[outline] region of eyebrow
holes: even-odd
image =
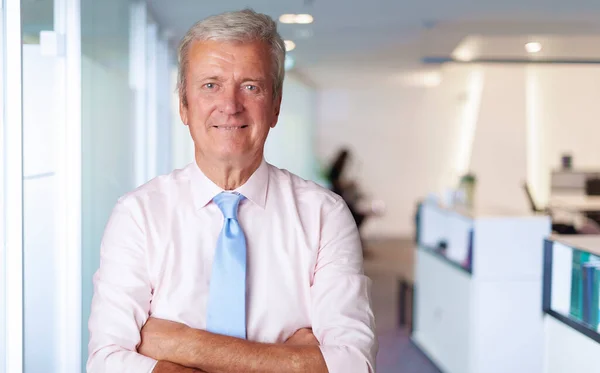
[[[215,81],[220,82],[224,80],[223,78],[215,75],[213,76],[208,76],[195,79],[195,83],[198,84],[203,84],[207,82],[208,81]],[[253,77],[249,76],[251,77],[246,77],[240,80],[242,82],[255,82],[263,84],[267,81],[267,78]]]
[[[248,81],[263,82],[267,79],[264,78],[254,77],[246,77],[242,79],[241,80],[245,82]]]
[[[205,77],[202,77],[198,79],[196,79],[196,82],[200,83],[204,82],[208,80],[218,81],[223,80],[220,77],[216,76],[209,76]]]

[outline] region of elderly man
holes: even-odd
[[[368,278],[363,275],[360,238],[350,211],[339,196],[265,162],[263,152],[267,134],[277,123],[282,95],[285,49],[272,18],[247,10],[213,16],[194,25],[181,42],[179,84],[180,114],[195,143],[195,162],[183,169],[155,179],[120,199],[106,227],[101,249],[101,265],[94,278],[95,290],[89,324],[90,333],[88,371],[93,373],[180,372],[236,373],[303,372],[373,372],[377,349]]]

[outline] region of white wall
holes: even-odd
[[[461,174],[472,170],[478,178],[476,203],[479,208],[521,212],[530,209],[522,186],[526,180],[530,183],[536,200],[544,205],[548,195],[550,171],[558,166],[561,154],[566,151],[573,153],[575,168],[600,168],[600,104],[600,66],[529,65],[447,65],[441,68],[442,84],[432,88],[408,86],[388,72],[348,73],[348,82],[330,82],[318,92],[317,154],[322,162],[328,161],[341,146],[348,145],[353,151],[356,160],[350,171],[370,199],[382,199],[387,210],[384,216],[371,219],[365,226],[365,235],[407,235],[413,232],[413,215],[416,201],[431,192],[439,193],[449,187],[455,187]]]
[[[525,210],[529,208],[522,185],[525,180],[529,183],[535,200],[541,208],[547,205],[550,189],[550,172],[560,166],[561,155],[567,151],[573,155],[575,168],[600,169],[600,106],[596,104],[600,98],[600,66],[590,65],[486,65],[485,70],[485,81],[470,167],[479,175],[478,202],[487,207],[499,207],[509,210]]]
[[[600,98],[600,65],[486,65],[485,70],[485,81],[471,161],[471,167],[479,177],[478,194],[479,205],[516,211],[529,209],[522,185],[524,181],[528,182],[538,206],[547,206],[550,188],[550,172],[560,166],[561,155],[567,151],[573,155],[575,168],[600,169],[600,106],[596,104]]]
[[[527,121],[526,108],[527,104],[525,84],[526,80],[525,66],[515,65],[486,65],[483,70],[485,80],[483,87],[470,160],[470,169],[477,177],[477,187],[475,204],[478,209],[519,213],[528,211],[529,207],[523,185],[527,178]]]
[[[417,199],[424,197],[428,192],[440,192],[455,180],[465,163],[458,158],[456,149],[462,146],[462,134],[467,117],[469,80],[472,73],[471,69],[463,66],[446,66],[442,72],[443,78],[441,85],[435,88],[406,86],[399,80],[395,80],[386,73],[378,74],[371,72],[355,88],[327,88],[319,90],[318,99],[317,152],[321,162],[330,162],[333,155],[341,147],[347,145],[352,149],[355,160],[352,164],[350,175],[356,179],[368,198],[384,201],[386,208],[385,216],[369,219],[363,228],[366,236],[378,236],[411,235],[413,230],[413,220]],[[354,80],[360,82],[360,76],[353,76]]]
[[[557,66],[532,65],[527,69],[529,109],[535,114],[528,118],[536,139],[531,144],[531,157],[536,167],[532,172],[537,201],[545,206],[549,195],[551,170],[559,168],[561,156],[564,152],[572,153],[574,169],[600,169],[600,78],[600,66],[565,65]]]
[[[328,165],[341,147],[348,146],[353,154],[349,174],[354,176],[368,197],[379,199],[385,202],[387,210],[385,217],[374,221],[366,222],[365,231],[376,234],[393,234],[399,231],[408,233],[410,218],[410,212],[413,208],[417,197],[432,184],[434,176],[423,164],[427,164],[429,154],[424,146],[425,139],[421,134],[428,131],[419,124],[418,113],[426,93],[418,89],[403,89],[389,87],[368,87],[361,90],[339,89],[327,89],[319,92],[318,107],[318,152],[320,160]]]
[[[316,124],[316,93],[314,89],[292,74],[287,74],[284,84],[282,105],[278,124],[270,133],[265,148],[265,159],[277,167],[286,169],[306,179],[315,180],[317,176],[314,148]]]

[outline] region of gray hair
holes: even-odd
[[[278,98],[282,90],[285,73],[285,45],[277,30],[277,23],[267,15],[256,12],[250,9],[239,11],[228,12],[212,16],[198,22],[190,28],[180,43],[178,53],[179,66],[178,73],[178,89],[180,98],[184,106],[187,106],[186,88],[187,82],[187,73],[189,61],[189,51],[193,42],[210,40],[244,42],[259,40],[268,44],[270,48],[272,57],[272,65],[273,91],[274,99]]]

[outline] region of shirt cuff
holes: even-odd
[[[143,361],[145,362],[143,363],[148,367],[148,371],[149,373],[153,372],[154,369],[158,363],[158,361],[144,356],[142,356],[148,360]]]
[[[320,346],[320,349],[326,363],[329,373],[374,373],[374,361],[370,361],[362,352],[354,347],[344,346]]]

